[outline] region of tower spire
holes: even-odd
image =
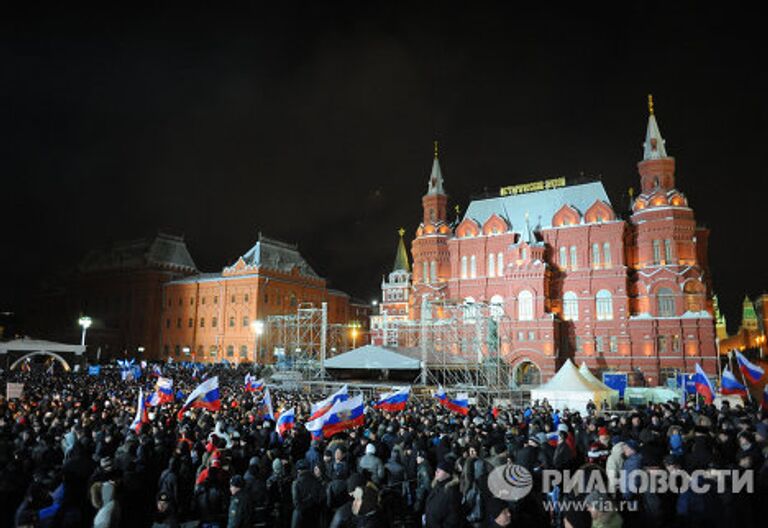
[[[438,194],[443,195],[445,194],[443,183],[443,179],[438,157],[438,142],[434,140],[434,153],[433,164],[428,185],[428,195],[434,195]]]
[[[664,146],[665,142],[661,135],[655,116],[654,107],[653,96],[649,93],[648,98],[649,117],[644,147],[644,160],[666,158],[667,154]]]
[[[407,252],[405,246],[404,242],[403,237],[405,233],[405,229],[401,227],[398,231],[399,236],[399,240],[396,253],[396,257],[394,262],[393,271],[404,270],[402,271],[410,272],[410,266]]]

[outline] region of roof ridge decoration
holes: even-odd
[[[645,141],[643,145],[644,149],[644,160],[657,159],[668,157],[665,148],[665,141],[662,137],[654,112],[654,108],[653,97],[649,93],[648,98],[649,117]]]

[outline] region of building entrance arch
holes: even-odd
[[[532,360],[524,359],[515,365],[513,372],[513,381],[516,386],[536,386],[541,384],[541,369]]]
[[[65,371],[69,372],[71,368],[68,362],[62,357],[54,352],[46,351],[34,351],[23,355],[13,362],[9,368],[12,371],[20,367],[24,361],[37,356],[43,356],[51,358],[59,363]]]

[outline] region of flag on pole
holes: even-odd
[[[743,384],[739,383],[735,376],[731,371],[729,367],[726,366],[722,373],[721,382],[721,393],[724,395],[735,395],[746,396],[747,390]]]
[[[139,392],[137,405],[137,409],[135,417],[130,427],[130,429],[136,433],[136,434],[140,434],[143,424],[149,422],[148,415],[146,408],[145,403],[143,396],[143,390],[139,387]]]
[[[173,380],[169,378],[159,377],[156,383],[154,392],[150,401],[150,405],[155,406],[165,403],[173,403],[175,396],[173,389]]]
[[[316,403],[313,403],[311,409],[310,421],[314,420],[321,416],[330,410],[331,407],[338,401],[344,401],[349,398],[347,385],[345,384],[344,386],[326,399]]]
[[[256,380],[254,376],[249,373],[246,373],[245,378],[245,392],[252,392],[264,390],[264,378]]]
[[[468,393],[458,393],[455,399],[450,399],[441,385],[440,384],[437,391],[434,395],[438,400],[441,405],[450,410],[465,416],[469,413],[468,399]]]
[[[190,394],[182,407],[179,411],[177,416],[180,421],[184,414],[188,409],[198,407],[210,410],[219,410],[221,405],[218,380],[218,376],[214,376],[206,380],[202,383]]]
[[[362,394],[349,399],[337,401],[324,417],[324,422],[322,428],[322,433],[324,437],[329,438],[340,432],[363,425],[365,420],[363,399]]]
[[[265,410],[264,417],[274,421],[274,415],[273,408],[270,393],[268,387],[264,391],[264,395],[261,404],[262,408]]]
[[[765,373],[763,368],[749,361],[738,349],[735,353],[738,365],[741,371],[748,380],[752,383],[758,383],[763,377]]]
[[[286,433],[290,430],[294,428],[295,422],[295,416],[294,409],[292,408],[285,411],[280,414],[277,420],[276,427],[278,433],[280,437],[284,437]]]
[[[715,391],[709,379],[699,364],[697,363],[695,367],[695,373],[693,376],[693,380],[696,388],[696,392],[702,396],[706,404],[711,404],[714,398]]]
[[[411,386],[400,388],[392,392],[383,393],[379,398],[378,402],[375,404],[375,408],[391,412],[404,410],[410,395]]]

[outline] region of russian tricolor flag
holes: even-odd
[[[312,421],[322,416],[329,411],[336,402],[345,401],[349,398],[347,385],[345,384],[342,388],[324,400],[317,403],[313,403],[311,409],[311,414],[309,420]]]
[[[268,388],[264,390],[264,395],[260,406],[264,409],[264,417],[274,421],[274,414],[273,409],[270,392]]]
[[[722,373],[721,384],[721,393],[724,395],[734,395],[747,396],[747,388],[739,382],[727,366]]]
[[[753,383],[758,383],[763,377],[765,373],[763,368],[751,362],[739,351],[735,351],[737,362],[741,371],[748,380]]]
[[[190,394],[182,407],[179,411],[177,416],[180,421],[182,419],[184,412],[191,408],[198,407],[210,410],[219,410],[221,406],[218,379],[217,375],[206,380],[202,383]]]
[[[450,410],[465,416],[467,415],[469,410],[468,405],[468,397],[467,393],[461,393],[457,394],[455,399],[450,399],[441,385],[438,390],[434,395],[438,400],[441,405]]]
[[[143,390],[139,387],[139,392],[137,405],[137,409],[135,417],[130,427],[130,429],[136,433],[136,434],[140,434],[143,424],[149,422],[148,413],[146,409],[145,402],[143,396]]]
[[[174,401],[175,397],[173,390],[173,380],[169,378],[159,377],[156,384],[156,390],[152,398],[152,406],[160,405],[163,403],[171,403]]]
[[[699,394],[703,397],[706,404],[711,404],[714,398],[714,389],[709,379],[698,363],[697,363],[695,368],[696,370],[692,378],[695,385],[696,391]]]
[[[322,432],[324,437],[329,438],[336,434],[346,430],[364,425],[365,418],[363,398],[361,394],[352,398],[334,403],[330,410],[322,417],[323,421]]]
[[[375,406],[375,408],[391,412],[404,410],[404,409],[409,398],[411,387],[409,386],[394,391],[382,394]]]
[[[284,437],[286,433],[294,428],[295,422],[295,416],[294,409],[292,408],[285,411],[280,414],[277,420],[276,427],[278,433],[280,437]]]
[[[264,389],[264,382],[263,378],[256,380],[254,376],[249,373],[245,374],[245,392],[253,392],[260,391]]]

